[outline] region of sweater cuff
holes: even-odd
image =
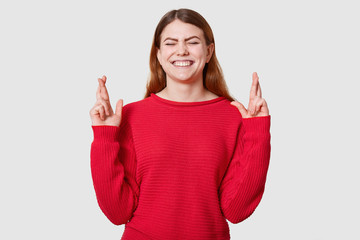
[[[118,141],[118,139],[120,127],[115,126],[99,125],[95,125],[97,126],[92,126],[94,136],[94,140],[104,142],[113,142]]]
[[[257,117],[249,118],[243,118],[243,124],[245,131],[258,132],[269,132],[270,130],[270,119],[271,119],[270,115],[266,116]]]

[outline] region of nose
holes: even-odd
[[[181,41],[178,45],[178,47],[177,51],[178,55],[183,56],[181,55],[186,55],[188,54],[188,50],[186,45],[185,43],[181,43]]]

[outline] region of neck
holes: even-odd
[[[192,102],[208,100],[209,96],[209,91],[204,88],[202,78],[201,80],[189,83],[178,82],[174,81],[167,81],[167,85],[158,95],[166,99],[174,101],[185,102]]]

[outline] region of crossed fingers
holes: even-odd
[[[253,79],[251,88],[250,93],[248,110],[250,114],[250,115],[254,116],[258,115],[259,111],[264,107],[265,112],[267,109],[267,105],[265,99],[262,98],[262,93],[261,88],[259,82],[259,78],[256,72],[254,72],[252,76],[252,80]]]
[[[103,106],[105,110],[106,115],[110,115],[113,114],[113,111],[110,104],[109,97],[107,89],[105,85],[106,81],[106,76],[101,77],[103,78],[98,78],[99,86],[98,86],[96,94],[97,104]]]
[[[260,98],[262,97],[260,84],[259,83],[259,78],[256,72],[254,72],[252,76],[253,79],[251,88],[250,93],[250,100],[256,99],[254,98],[256,97],[260,97]]]

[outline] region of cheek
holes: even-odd
[[[165,60],[166,62],[167,60],[170,56],[170,52],[166,50],[163,50],[160,55],[159,57],[160,57],[164,64]]]
[[[207,49],[205,48],[199,48],[198,50],[197,48],[196,54],[198,57],[199,58],[204,59],[206,62],[207,56]]]

